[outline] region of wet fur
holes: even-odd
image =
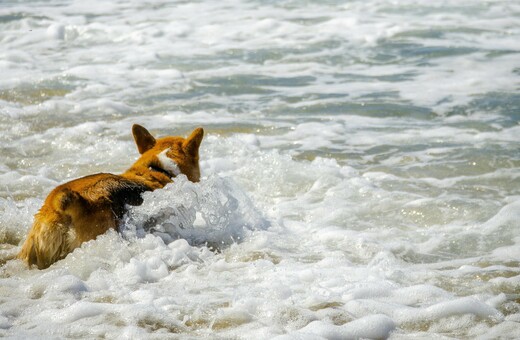
[[[120,175],[101,173],[83,177],[58,186],[48,195],[42,207],[35,216],[34,223],[23,245],[18,257],[30,266],[35,265],[40,269],[46,268],[55,262],[63,258],[84,242],[94,239],[108,230],[117,228],[126,210],[126,205],[139,205],[143,203],[141,193],[162,188],[178,174],[171,171],[173,164],[192,181],[197,182],[200,177],[198,150],[203,137],[203,130],[199,128],[194,130],[188,138],[176,137],[167,137],[156,139],[143,127],[136,124],[132,128],[134,138],[141,157],[125,172]]]

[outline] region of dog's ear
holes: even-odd
[[[183,144],[183,148],[186,152],[187,153],[193,157],[196,158],[198,157],[198,152],[202,139],[203,139],[204,131],[202,128],[196,128],[184,142]]]
[[[136,145],[140,154],[144,153],[155,146],[157,140],[151,135],[147,129],[140,125],[134,124],[132,127],[132,131]]]

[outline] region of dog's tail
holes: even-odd
[[[30,266],[35,265],[40,269],[45,269],[55,262],[63,258],[76,247],[75,236],[71,218],[69,211],[82,203],[82,198],[76,193],[68,189],[64,189],[48,198],[43,206],[35,216],[35,221],[17,257],[25,262]]]

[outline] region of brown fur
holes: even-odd
[[[170,149],[165,155],[176,163],[181,173],[186,175],[190,181],[199,182],[200,174],[198,150],[203,137],[203,128],[195,129],[188,138],[176,137],[167,137],[156,139],[143,127],[137,124],[132,127],[133,136],[141,156],[127,171],[120,175],[101,173],[79,178],[56,187],[47,197],[42,207],[35,216],[34,224],[27,237],[18,256],[30,266],[35,264],[40,269],[46,268],[55,262],[63,258],[84,242],[94,239],[108,230],[117,228],[126,210],[126,205],[140,205],[142,201],[141,194],[145,191],[150,191],[161,188],[172,181],[173,174],[163,166],[158,156],[162,151]]]

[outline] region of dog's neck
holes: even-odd
[[[162,188],[169,183],[172,182],[172,176],[167,172],[160,168],[151,165],[135,164],[134,165],[121,175],[121,176],[141,183],[151,191],[153,190]]]
[[[150,165],[149,168],[150,171],[157,172],[161,173],[167,176],[171,179],[177,176],[164,169],[160,167],[154,165]]]
[[[172,182],[173,178],[177,177],[181,172],[176,162],[165,155],[169,149],[166,149],[157,156],[157,158],[144,159],[140,159],[129,168],[126,172],[121,175],[124,177],[141,182],[151,190],[162,188],[168,183]]]
[[[159,161],[159,166],[155,166],[154,168],[162,172],[167,174],[172,178],[177,176],[181,174],[181,172],[177,163],[172,159],[167,156],[167,152],[171,149],[167,149],[163,150],[157,157]]]

